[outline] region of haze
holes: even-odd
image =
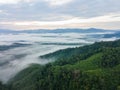
[[[85,45],[91,44],[97,41],[104,41],[102,40],[109,41],[118,39],[117,37],[105,38],[102,36],[105,34],[110,34],[115,32],[108,32],[99,32],[95,33],[95,34],[91,32],[92,33],[40,33],[36,34],[32,33],[30,34],[26,33],[14,34],[11,33],[7,34],[1,33],[0,36],[0,48],[2,45],[2,51],[0,51],[0,80],[1,80],[5,83],[17,73],[23,69],[29,66],[30,64],[35,63],[40,64],[42,65],[55,60],[51,59],[53,60],[44,60],[40,58],[39,57],[39,56],[47,54],[51,52],[53,52],[62,49],[74,47],[77,47]],[[19,46],[19,44],[24,44],[27,46]],[[12,47],[4,50],[5,47],[3,46],[10,47]],[[15,46],[13,45],[17,43],[17,46]],[[14,46],[11,46],[12,45]]]

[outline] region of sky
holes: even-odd
[[[120,0],[0,0],[0,29],[8,29],[19,30],[38,29],[49,29],[68,28],[93,28],[112,29],[120,29]]]

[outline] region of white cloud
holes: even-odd
[[[17,4],[21,2],[31,3],[34,2],[38,1],[39,2],[45,1],[46,2],[51,6],[58,6],[62,5],[67,4],[73,1],[74,0],[0,0],[0,4]]]
[[[0,10],[0,14],[1,13],[4,11]]]
[[[0,4],[15,4],[21,1],[22,0],[0,0]]]
[[[28,22],[30,21],[18,22],[13,23],[16,25],[29,25],[27,26],[32,25],[62,25],[66,24],[81,23],[95,23],[110,22],[119,22],[120,20],[120,14],[112,14],[110,15],[101,16],[97,17],[91,18],[82,19],[81,17],[81,19],[77,17],[74,17],[73,19],[61,21],[47,21],[49,22],[45,21],[36,21]]]
[[[6,11],[2,10],[0,10],[0,14],[3,15],[1,14],[5,15],[9,15],[8,14]]]
[[[83,18],[75,17],[71,19],[67,20],[59,21],[15,21],[11,22],[13,21],[9,22],[0,22],[0,25],[8,28],[17,29],[49,29],[64,28],[84,28],[82,27],[87,28],[85,27],[89,28],[93,27],[100,28],[105,28],[114,29],[118,28],[119,30],[120,26],[117,24],[120,24],[120,14],[108,14],[110,15],[101,16],[90,18]],[[116,24],[113,24],[114,23]]]
[[[19,4],[17,3],[23,2],[30,3],[35,1],[37,0],[0,0],[0,4]]]
[[[60,6],[66,4],[67,4],[73,1],[74,0],[44,0],[49,3],[50,6]]]

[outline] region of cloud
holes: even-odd
[[[0,4],[17,4],[22,2],[29,3],[36,1],[37,0],[0,0]]]
[[[0,10],[0,14],[1,13],[4,11]]]
[[[59,6],[67,4],[73,1],[74,0],[44,0],[51,6]]]
[[[89,0],[0,0],[0,28],[4,28],[23,29],[34,28],[55,28],[60,27],[58,28],[69,27],[81,27],[86,26],[91,23],[92,25],[91,27],[94,26],[97,24],[97,26],[101,25],[102,24],[102,27],[100,28],[114,26],[111,28],[117,28],[119,27],[118,23],[120,19],[118,13],[120,13],[119,0],[94,0],[89,2]],[[108,26],[104,26],[107,25],[110,25]],[[106,24],[104,25],[102,23]],[[95,23],[94,25],[93,24],[94,23]]]
[[[2,10],[0,10],[0,14],[3,15],[8,15],[8,13],[6,11]],[[1,20],[1,16],[0,18]],[[3,19],[3,18],[2,17],[2,19]]]
[[[0,4],[15,4],[21,1],[22,0],[0,0]]]
[[[3,13],[3,10],[0,10],[0,14]]]
[[[0,0],[0,4],[12,4],[25,3],[32,3],[37,1],[38,2],[46,2],[51,6],[60,6],[66,4],[67,4],[73,1],[74,0]]]
[[[73,17],[73,18],[69,20],[57,21],[30,21],[32,22],[28,21],[20,22],[16,22],[13,24],[18,25],[60,25],[65,24],[80,23],[92,23],[107,22],[115,22],[120,21],[120,14],[111,14],[109,15],[101,16],[90,18],[85,18]]]
[[[0,26],[1,25],[11,26],[17,29],[49,29],[64,28],[81,28],[86,27],[84,28],[88,27],[87,28],[93,27],[97,27],[101,26],[101,28],[107,28],[112,29],[116,28],[114,29],[118,28],[119,29],[120,27],[119,26],[117,27],[116,25],[120,24],[120,14],[109,14],[107,15],[101,16],[89,18],[85,18],[73,17],[72,19],[59,21],[17,21],[9,22],[11,21],[7,22],[0,22]],[[115,27],[113,24],[112,27],[110,27],[112,22],[112,24],[115,23],[116,23]]]

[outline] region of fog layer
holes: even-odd
[[[30,45],[22,47],[13,47],[7,50],[1,51],[0,52],[0,81],[4,81],[2,82],[5,83],[17,73],[23,69],[27,67],[31,64],[34,63],[41,64],[45,64],[52,61],[54,60],[44,60],[39,58],[39,56],[47,54],[58,50],[73,47],[77,47],[89,44],[93,44],[92,43],[105,40],[106,41],[114,40],[119,39],[115,37],[109,38],[103,38],[103,33],[86,33],[82,34],[78,33],[59,33],[55,34],[51,33],[47,33],[45,34],[0,34],[0,47],[5,45],[9,46],[15,44],[13,43],[24,44],[30,44]],[[109,33],[108,31],[106,34]]]

